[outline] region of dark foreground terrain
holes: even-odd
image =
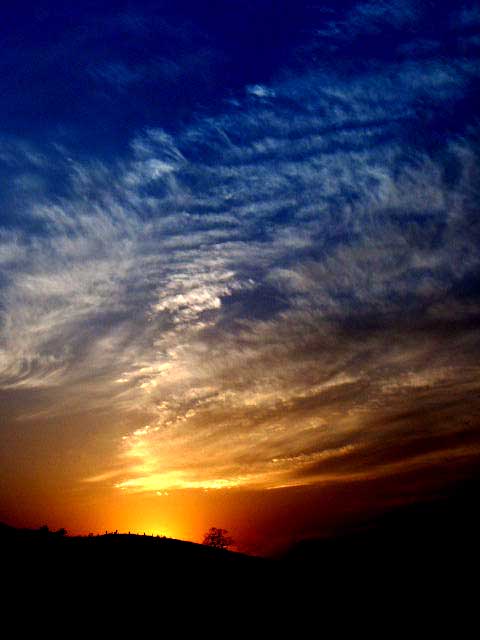
[[[58,532],[22,530],[0,524],[0,543],[4,585],[21,600],[46,598],[52,607],[66,599],[81,605],[114,603],[116,614],[152,602],[166,612],[172,602],[185,608],[186,621],[191,602],[202,603],[211,616],[234,605],[239,625],[243,616],[259,610],[277,624],[300,603],[313,616],[346,629],[355,625],[359,615],[368,620],[377,621],[385,615],[393,626],[423,615],[429,625],[440,622],[446,614],[462,625],[479,608],[479,544],[480,540],[478,484],[471,484],[456,489],[442,499],[400,508],[330,537],[300,542],[280,557],[265,559],[166,538],[121,534],[81,537],[71,537]]]

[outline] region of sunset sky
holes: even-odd
[[[18,526],[65,528],[72,533],[132,530],[200,541],[210,525],[227,528],[242,551],[264,553],[395,506],[436,495],[473,472],[480,459],[480,254],[479,107],[480,9],[478,3],[455,1],[154,0],[130,2],[66,2],[12,3],[1,9],[0,100],[0,520]]]

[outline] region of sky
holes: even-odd
[[[160,0],[131,2],[17,3],[2,9],[0,83],[0,520],[19,526],[65,527],[69,532],[142,531],[199,541],[210,525],[228,529],[240,550],[260,554],[335,530],[354,520],[435,495],[474,472],[480,453],[480,262],[478,105],[480,6],[471,1]]]

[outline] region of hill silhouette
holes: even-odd
[[[479,501],[480,483],[469,482],[458,486],[440,497],[393,508],[376,516],[345,527],[336,533],[317,539],[304,539],[288,550],[283,559],[290,567],[300,569],[306,564],[321,564],[323,570],[337,573],[340,568],[357,573],[367,569],[398,576],[408,571],[414,573],[417,577],[433,575],[437,571],[454,573],[479,561],[480,519]]]
[[[250,616],[255,609],[266,614],[266,601],[276,602],[276,617],[306,607],[322,616],[322,624],[354,625],[354,615],[388,615],[395,621],[421,615],[431,620],[446,612],[461,611],[462,619],[476,609],[476,582],[480,566],[478,545],[480,529],[478,502],[478,483],[469,483],[438,499],[399,508],[326,537],[300,541],[280,557],[267,559],[168,538],[116,533],[83,537],[42,530],[17,529],[4,524],[0,525],[0,545],[3,564],[3,581],[37,597],[42,592],[84,603],[86,599],[93,602],[124,601],[142,608],[145,602],[181,604],[188,611],[189,603],[201,601],[209,612],[239,603],[246,607]]]
[[[266,560],[227,550],[165,537],[125,533],[106,533],[102,535],[76,536],[68,536],[62,531],[49,531],[46,526],[36,530],[15,528],[0,522],[0,542],[3,557],[7,557],[10,565],[27,571],[44,572],[50,575],[57,573],[59,578],[77,577],[79,579],[86,574],[92,577],[113,576],[117,575],[142,578],[153,572],[165,575],[174,575],[180,572],[194,574],[208,571],[212,576],[227,572],[233,575],[252,570]]]

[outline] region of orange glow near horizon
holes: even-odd
[[[127,494],[110,487],[97,488],[83,485],[83,493],[73,502],[71,492],[38,496],[11,506],[8,523],[15,526],[35,528],[47,524],[51,530],[67,529],[69,535],[103,534],[107,531],[161,536],[200,543],[211,525],[226,528],[235,541],[234,549],[243,552],[264,555],[289,546],[298,538],[298,532],[328,532],[330,528],[360,515],[364,516],[385,504],[402,504],[421,491],[430,492],[438,489],[438,479],[427,474],[422,477],[416,471],[392,481],[387,477],[331,485],[248,491],[239,489],[210,491],[190,490],[173,491],[167,495],[152,493]],[[459,479],[458,459],[453,459],[445,468],[446,480],[452,472]]]
[[[97,533],[111,532],[116,530],[120,533],[129,533],[164,536],[184,540],[199,541],[201,536],[202,523],[190,506],[191,499],[180,496],[172,496],[171,500],[152,494],[144,494],[133,496],[119,495],[113,490],[105,496],[105,501],[97,505],[99,511],[96,515],[95,521],[100,523],[92,532]],[[86,533],[84,524],[79,522],[79,533]]]

